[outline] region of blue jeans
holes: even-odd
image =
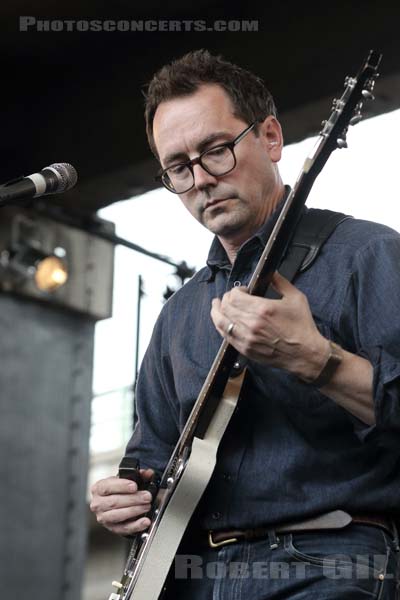
[[[251,542],[236,543],[216,549],[208,549],[198,554],[178,555],[175,560],[175,590],[173,596],[175,600],[362,600],[370,599],[393,600],[400,597],[398,586],[399,568],[399,556],[398,545],[389,534],[377,527],[353,524],[342,530],[287,534]]]

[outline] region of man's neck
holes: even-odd
[[[236,258],[238,252],[242,245],[254,235],[272,215],[284,196],[285,190],[283,183],[281,181],[281,184],[272,198],[268,202],[269,209],[263,223],[258,223],[248,230],[243,229],[237,234],[231,238],[217,236],[226,253],[231,264],[233,264]]]

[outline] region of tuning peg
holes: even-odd
[[[123,588],[123,584],[121,582],[117,581],[113,581],[112,584],[112,586],[118,588],[116,589],[121,589]]]
[[[345,148],[349,147],[348,146],[347,142],[345,138],[338,138],[337,140],[337,144],[340,149]]]
[[[357,81],[355,78],[348,76],[345,77],[344,85],[352,88],[356,85]]]
[[[345,104],[341,99],[336,99],[335,97],[332,102],[332,111],[337,110],[335,111],[341,112]]]
[[[350,125],[355,125],[362,120],[362,115],[360,113],[356,113],[349,121]]]
[[[362,96],[367,100],[374,100],[375,98],[371,91],[367,89],[363,89],[362,92]]]

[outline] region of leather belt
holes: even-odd
[[[260,539],[269,536],[272,531],[275,534],[283,534],[300,532],[335,529],[341,529],[353,523],[358,524],[364,524],[382,528],[394,538],[397,536],[396,527],[393,520],[381,514],[370,513],[356,514],[351,515],[343,510],[336,510],[324,514],[317,517],[300,521],[284,524],[273,525],[269,527],[260,527],[252,529],[240,530],[213,530],[208,532],[208,545],[212,548],[218,548],[225,545],[242,541],[250,541]]]

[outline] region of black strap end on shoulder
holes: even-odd
[[[309,209],[302,217],[297,228],[292,241],[292,246],[297,246],[308,249],[299,269],[299,272],[303,272],[308,269],[317,257],[322,247],[338,225],[344,221],[353,217],[343,213],[322,209]]]
[[[297,274],[303,272],[311,266],[317,257],[322,247],[338,225],[351,217],[343,213],[322,209],[308,209],[302,215],[297,226],[287,252],[279,268],[279,273],[291,282]],[[275,299],[280,297],[270,285],[266,294],[266,298]]]

